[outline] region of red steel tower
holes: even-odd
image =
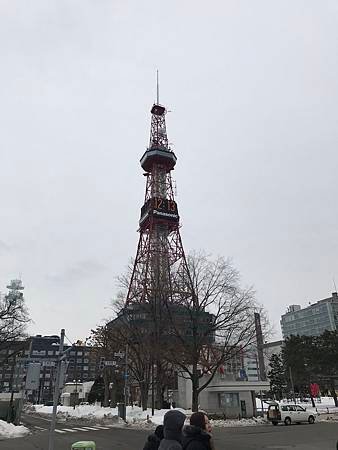
[[[151,125],[149,146],[141,158],[140,163],[146,178],[146,185],[144,201],[139,222],[139,241],[125,306],[147,305],[155,307],[156,313],[161,315],[164,304],[181,304],[192,297],[191,281],[180,234],[180,226],[178,210],[174,195],[171,173],[175,166],[177,160],[176,156],[169,146],[165,122],[166,110],[158,101],[151,107]]]

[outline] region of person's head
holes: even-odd
[[[162,440],[163,438],[163,427],[164,429],[163,425],[158,425],[155,430],[155,434],[158,438]]]
[[[176,440],[180,440],[181,436],[182,429],[186,418],[185,414],[177,410],[169,410],[164,416],[163,424],[164,430],[163,429],[164,438]]]
[[[191,415],[190,420],[190,425],[192,425],[198,427],[207,432],[211,432],[211,426],[208,418],[207,415],[202,412],[196,412]]]

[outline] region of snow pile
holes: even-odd
[[[78,422],[101,423],[106,423],[118,425],[124,425],[125,423],[118,415],[117,408],[102,407],[98,405],[81,405],[74,408],[69,406],[58,406],[57,411],[57,420],[60,422],[74,421]],[[33,410],[40,415],[52,415],[53,406],[35,405]]]
[[[156,425],[163,424],[163,419],[165,414],[169,409],[154,410],[154,417],[150,408],[144,411],[140,407],[134,406],[135,407],[127,406],[127,418],[126,423],[118,417],[118,408],[102,407],[98,405],[80,405],[75,408],[67,406],[58,406],[57,413],[58,420],[87,420],[93,422],[113,423],[118,427],[130,427],[142,429],[153,429]],[[262,417],[257,418],[236,420],[210,420],[213,427],[233,427],[254,426],[266,424],[266,422]],[[52,413],[52,406],[35,405],[35,411],[40,414],[47,415]],[[179,408],[175,409],[182,412],[189,418],[193,411]]]
[[[230,420],[210,420],[210,422],[213,428],[230,427],[242,427],[251,426],[266,425],[267,423],[268,422],[261,417],[254,417],[250,419]]]
[[[63,420],[81,420],[111,422],[112,421],[118,425],[125,425],[124,421],[118,417],[118,408],[102,407],[99,405],[79,405],[74,408],[69,406],[58,406],[57,411],[57,418]],[[127,424],[143,424],[146,428],[163,423],[163,416],[169,409],[155,410],[155,415],[151,418],[151,409],[144,411],[140,407],[134,406],[127,406]],[[53,406],[35,405],[34,408],[35,412],[42,415],[48,415],[52,414]],[[178,409],[187,415],[191,415],[191,411],[187,411],[182,409]]]
[[[165,414],[169,409],[154,410],[154,416],[151,415],[152,410],[149,408],[143,412],[141,408],[133,407],[135,408],[127,407],[127,423],[138,424],[142,425],[146,423],[150,424],[157,425],[163,424],[163,419]],[[186,410],[179,408],[174,409],[180,411],[186,415],[186,416],[190,416],[192,414],[191,410]]]
[[[317,422],[338,422],[338,413],[333,413],[327,414],[321,413],[320,415],[319,413],[316,419]]]
[[[21,437],[26,435],[29,434],[29,430],[26,427],[22,426],[16,426],[10,423],[0,420],[0,439],[4,439]]]
[[[74,408],[70,406],[65,406],[59,405],[57,408],[57,417],[63,417],[61,416],[77,419],[88,418],[86,419],[97,418],[101,419],[104,418],[111,418],[118,415],[118,411],[117,408],[102,407],[99,405],[79,405]],[[38,414],[48,415],[52,414],[53,406],[35,405],[34,409]]]

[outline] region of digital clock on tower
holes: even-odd
[[[178,211],[176,202],[174,200],[165,198],[158,197],[154,197],[153,200],[153,214],[160,217],[166,218],[170,220],[178,220]]]

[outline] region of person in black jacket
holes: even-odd
[[[196,412],[191,415],[190,420],[190,425],[185,426],[183,430],[183,434],[182,443],[183,450],[213,450],[214,448],[211,437],[210,433],[211,429],[208,418],[204,413],[200,412]]]
[[[165,429],[163,430],[164,436],[160,444],[159,450],[182,450],[182,444],[181,446],[182,436],[182,430],[186,417],[181,411],[175,410],[169,410],[164,416],[163,424]]]
[[[158,425],[156,428],[154,433],[148,436],[147,441],[144,446],[143,450],[158,450],[160,443],[163,438],[163,425]]]

